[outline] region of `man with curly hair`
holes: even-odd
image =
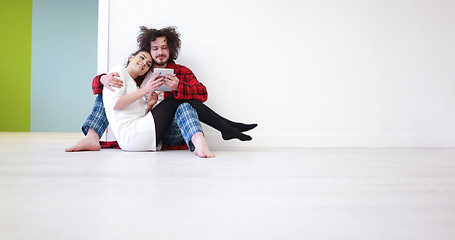
[[[185,100],[194,99],[204,102],[208,99],[208,94],[205,86],[199,82],[191,70],[184,66],[174,63],[178,56],[181,44],[180,36],[175,27],[168,27],[160,29],[152,29],[142,26],[140,28],[141,32],[137,39],[139,47],[139,49],[150,52],[153,60],[153,64],[152,68],[168,68],[174,70],[174,75],[167,75],[165,83],[173,92],[165,92],[163,98],[173,94],[176,99]],[[175,117],[163,139],[163,143],[166,148],[177,149],[189,148],[196,155],[200,157],[214,157],[207,145],[197,113],[188,103],[182,103],[177,110]],[[113,73],[108,74],[102,74],[94,78],[92,84],[93,93],[98,95],[95,101],[95,105],[92,112],[82,126],[82,131],[86,136],[73,146],[65,150],[68,151],[94,151],[99,150],[103,147],[117,147],[116,142],[101,142],[101,146],[99,140],[107,128],[108,124],[102,100],[102,91],[104,86],[112,91],[112,87],[120,88],[123,85],[121,81],[116,78],[119,74]],[[254,124],[247,124],[232,122],[220,116],[224,121],[228,125],[235,128],[239,131],[238,138],[243,141],[251,140],[250,136],[239,133],[252,129],[258,125]],[[142,77],[135,80],[139,87],[144,83]]]

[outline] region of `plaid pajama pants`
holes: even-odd
[[[167,130],[162,140],[163,144],[171,146],[178,146],[184,141],[192,152],[194,151],[194,147],[190,140],[193,135],[197,132],[203,132],[196,110],[188,103],[182,103],[177,109],[173,121]],[[88,116],[81,129],[85,135],[87,134],[89,127],[91,128],[101,137],[109,124],[106,115],[102,98],[102,94],[98,94],[96,98],[92,113]]]

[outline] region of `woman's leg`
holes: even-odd
[[[201,121],[216,129],[220,131],[224,140],[228,140],[236,138],[242,141],[248,141],[252,139],[251,136],[244,134],[238,129],[230,125],[226,121],[226,119],[222,117],[215,112],[200,101],[198,100],[184,100],[189,103],[190,103],[192,107],[196,110]]]
[[[259,125],[257,124],[247,124],[236,122],[234,122],[221,116],[217,114],[219,117],[231,126],[237,129],[242,132],[245,132],[253,129]]]
[[[181,100],[177,100],[171,95],[158,104],[156,107],[151,110],[154,120],[155,124],[156,140],[156,144],[158,145],[160,141],[161,141],[172,122],[177,108],[182,102]]]

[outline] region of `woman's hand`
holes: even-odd
[[[152,92],[148,98],[147,107],[148,111],[152,111],[151,110],[156,103],[157,103],[158,99],[158,93],[154,92]]]
[[[171,74],[165,74],[166,78],[164,84],[168,86],[173,90],[176,91],[178,91],[179,79],[177,78],[175,74],[169,75]]]
[[[102,76],[100,80],[101,83],[107,88],[112,91],[114,91],[113,87],[119,88],[123,87],[123,82],[116,77],[120,77],[120,75],[116,72],[112,72],[110,73]]]
[[[153,74],[149,81],[147,83],[143,88],[144,89],[148,92],[146,93],[154,92],[163,84],[163,80],[164,78],[157,73],[155,74]]]

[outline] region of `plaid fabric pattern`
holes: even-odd
[[[94,95],[97,95],[102,93],[104,85],[103,87],[103,85],[100,81],[102,76],[107,74],[102,74],[97,76],[93,79],[92,84],[92,90]]]
[[[196,77],[191,70],[184,66],[176,64],[173,61],[169,63],[167,68],[171,68],[174,69],[174,72],[179,80],[178,90],[177,92],[173,91],[173,93],[176,99],[184,100],[191,99],[196,99],[205,102],[208,97],[207,89],[203,84],[198,81]],[[166,98],[166,94],[171,94],[169,93],[165,93]]]
[[[174,118],[163,139],[163,149],[173,149],[177,147],[176,149],[186,149],[183,144],[186,143],[190,151],[194,151],[194,147],[190,140],[193,135],[197,132],[203,132],[199,120],[196,110],[188,103],[183,103],[178,107]],[[84,134],[86,135],[90,126],[101,138],[109,123],[106,115],[102,98],[102,94],[99,94],[96,98],[92,112],[88,117],[81,128]],[[102,148],[118,148],[117,142],[113,141],[111,142],[100,142]]]
[[[203,132],[196,110],[188,103],[182,103],[177,109],[174,119],[171,125],[167,130],[163,139],[163,145],[174,146],[180,145],[184,141],[187,145],[189,147],[190,151],[194,151],[194,146],[190,141],[192,136],[197,132]]]
[[[184,144],[184,139],[180,130],[178,126],[175,117],[173,121],[167,130],[162,140],[163,146],[174,146]]]
[[[98,94],[98,96],[96,97],[94,106],[92,112],[87,118],[81,128],[84,134],[87,135],[87,133],[90,126],[100,137],[101,137],[109,124],[106,115],[103,102],[102,94]]]
[[[185,147],[184,142],[187,144],[191,151],[194,151],[194,147],[190,141],[192,135],[198,131],[202,132],[202,130],[197,113],[189,104],[179,105],[179,107],[173,122],[165,135],[163,140],[164,148],[172,149],[176,146],[182,149]],[[179,79],[179,84],[178,91],[169,92],[165,92],[165,97],[174,94],[175,98],[180,100],[195,99],[205,102],[208,97],[207,89],[203,84],[199,82],[191,70],[184,66],[171,61],[166,68],[174,69],[175,76]],[[95,77],[92,82],[92,87],[93,93],[98,95],[92,112],[87,119],[82,127],[82,130],[86,135],[89,127],[93,128],[101,138],[108,124],[108,121],[104,109],[102,98],[103,85],[100,81],[102,76],[106,74],[102,74]],[[134,79],[139,87],[142,83],[144,76]],[[113,147],[117,142],[112,142],[112,146],[108,144],[104,147]]]
[[[164,93],[166,98],[169,94],[174,94],[175,98],[180,100],[195,99],[205,102],[208,97],[207,89],[203,84],[198,81],[196,77],[190,69],[182,65],[177,64],[172,61],[168,63],[167,69],[174,69],[174,73],[179,80],[178,91],[168,92]],[[103,86],[100,80],[104,73],[95,77],[92,82],[92,89],[94,94],[100,94],[103,90]],[[141,77],[136,79],[136,83],[140,86],[144,78],[145,77]]]

